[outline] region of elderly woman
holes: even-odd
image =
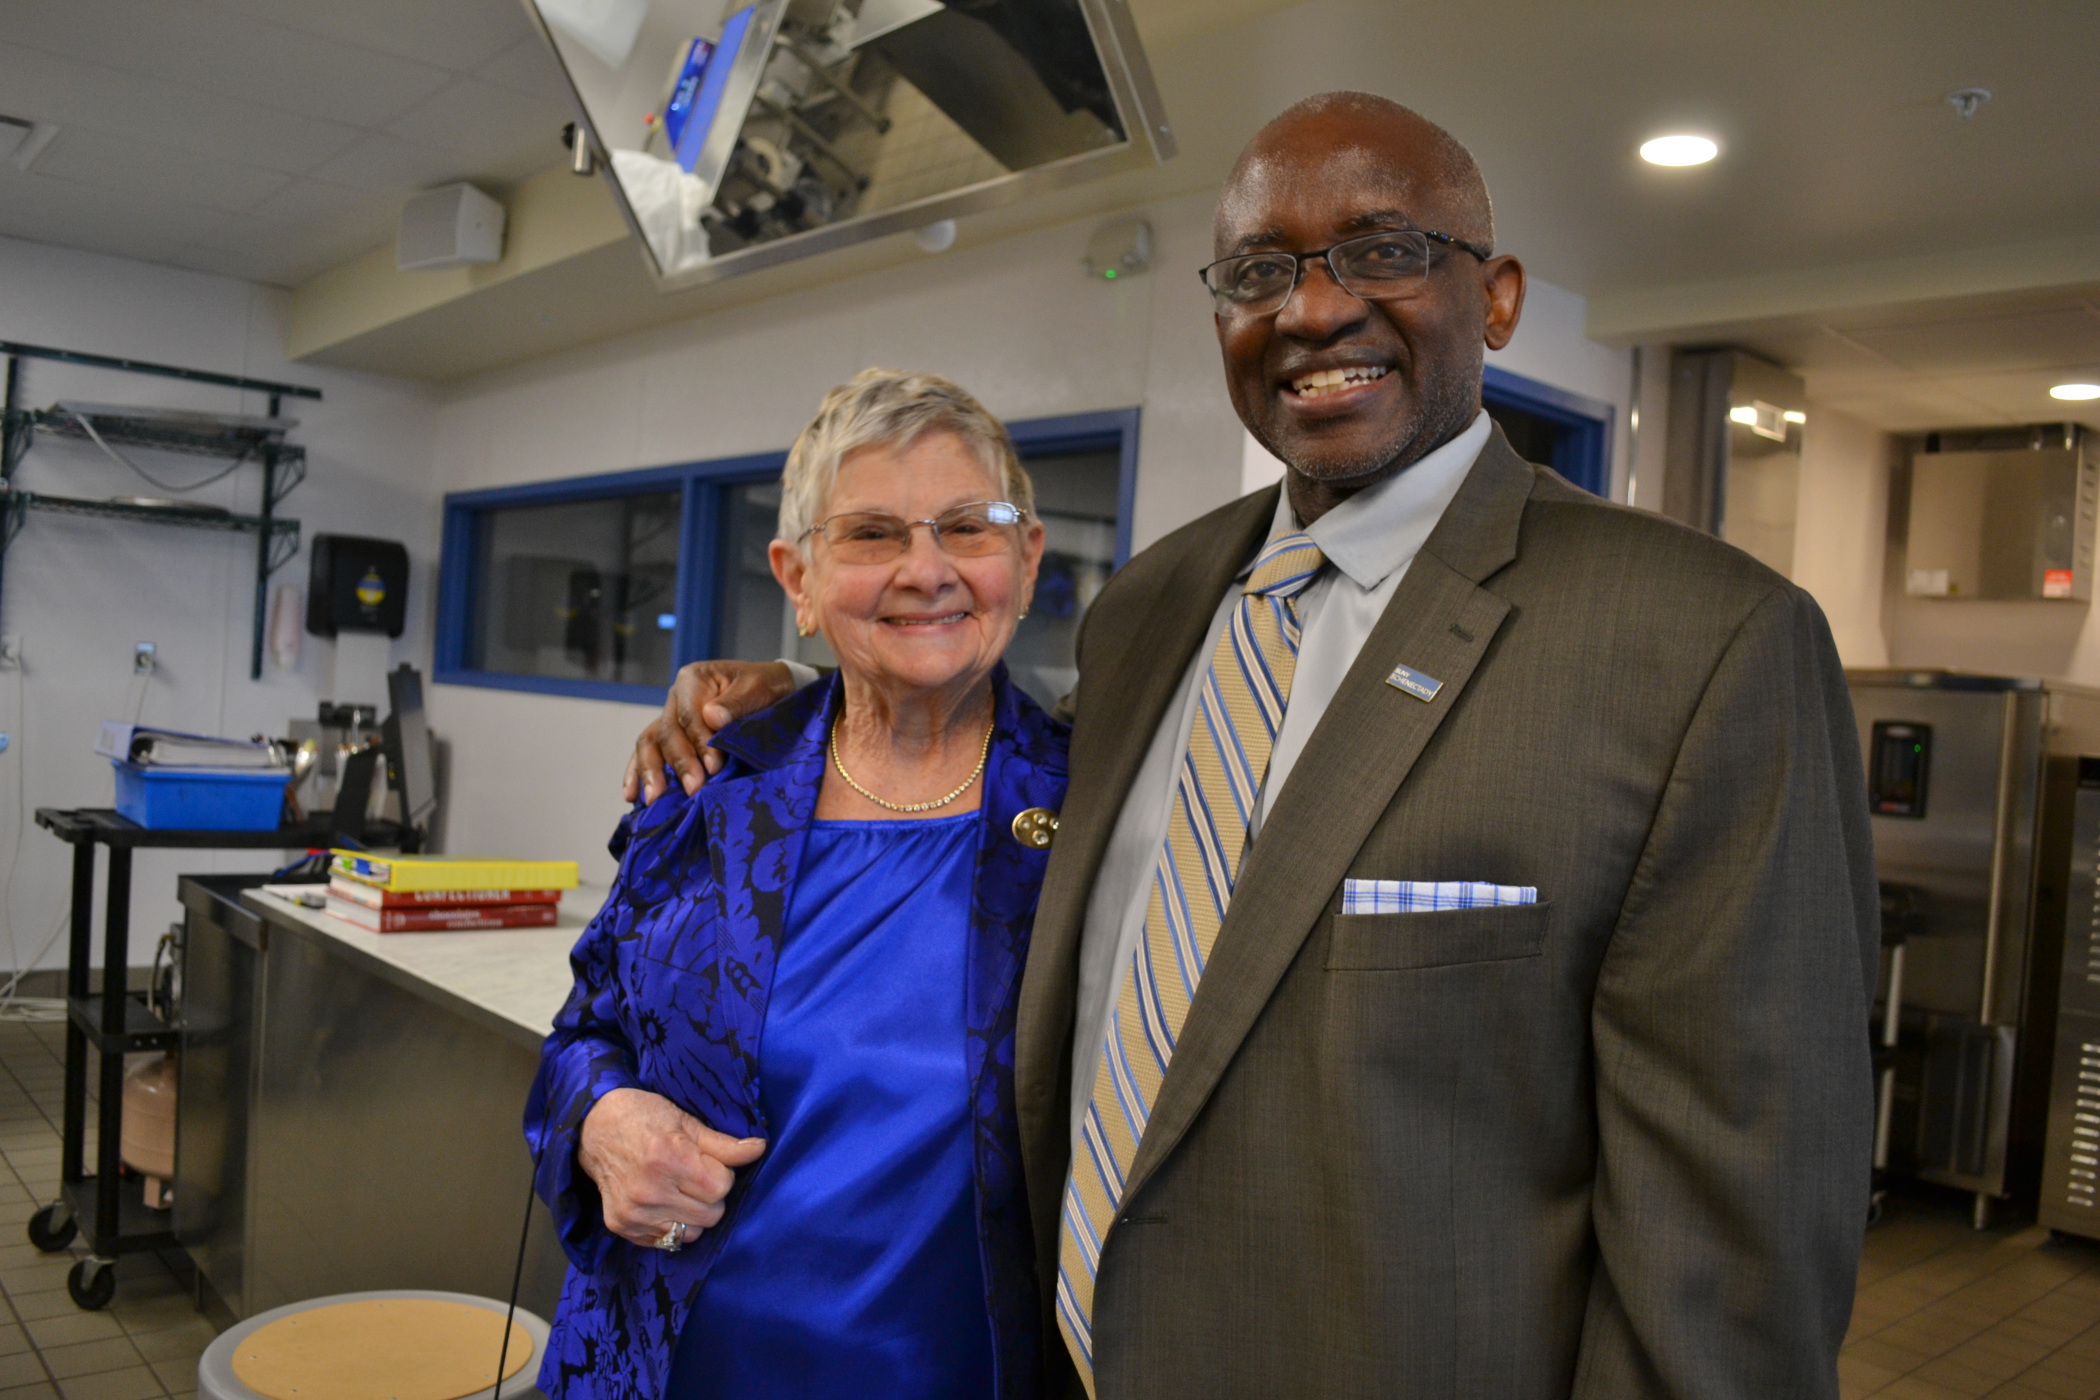
[[[1039,1328],[1011,1082],[1015,1001],[1046,854],[1029,827],[1064,795],[1066,733],[1007,680],[1001,657],[1027,609],[1044,543],[1028,480],[1001,425],[957,386],[934,376],[869,370],[830,394],[789,455],[772,566],[804,634],[822,633],[840,661],[837,675],[717,734],[724,768],[696,797],[677,786],[621,822],[617,882],[573,954],[575,986],[547,1042],[526,1118],[538,1179],[572,1264],[538,1383],[553,1397],[1009,1397],[1033,1391]]]

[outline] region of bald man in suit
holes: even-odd
[[[1867,1035],[1879,919],[1860,762],[1844,678],[1821,613],[1805,593],[1733,548],[1660,519],[1600,502],[1517,456],[1479,408],[1483,350],[1507,344],[1523,306],[1523,268],[1493,251],[1492,207],[1472,157],[1442,129],[1382,98],[1334,93],[1287,110],[1240,157],[1219,204],[1211,287],[1229,391],[1243,422],[1288,468],[1286,481],[1188,524],[1130,560],[1092,604],[1080,640],[1069,790],[1038,913],[1020,1007],[1015,1080],[1045,1311],[1046,1394],[1112,1397],[1833,1397],[1865,1216],[1872,1114]],[[776,668],[690,667],[639,747],[629,786],[705,780],[695,741],[784,685]]]

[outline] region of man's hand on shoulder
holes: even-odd
[[[704,661],[687,664],[678,672],[661,713],[640,732],[626,769],[622,790],[627,801],[654,800],[667,790],[666,766],[676,772],[687,795],[695,794],[724,761],[721,752],[706,747],[714,734],[734,720],[779,702],[796,689],[790,669],[782,662]]]

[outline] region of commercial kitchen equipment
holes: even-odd
[[[2095,460],[2091,433],[2073,423],[1928,434],[1911,461],[1905,583],[1907,595],[1945,600],[2034,600],[2085,603],[2091,600],[2096,514],[2100,514],[2100,460]]]
[[[2068,895],[2064,919],[2059,1002],[2047,1120],[2045,1156],[2038,1213],[2042,1225],[2100,1241],[2100,758],[2087,757],[2079,761],[2069,856]]]
[[[524,0],[575,98],[582,124],[568,133],[574,171],[586,175],[600,166],[657,284],[665,290],[734,275],[1055,191],[1081,181],[1151,167],[1176,150],[1128,5],[1121,0],[558,0]]]
[[[554,928],[383,935],[264,892],[255,875],[190,875],[178,882],[185,913],[182,1084],[173,1229],[213,1296],[239,1319],[346,1289],[437,1289],[503,1299],[511,1290],[533,1163],[520,1126],[542,1043],[571,983],[568,955],[596,903],[577,891]],[[519,1295],[521,1309],[551,1317],[567,1265],[546,1207],[533,1205]]]
[[[1979,1228],[2002,1199],[2032,1200],[2039,1189],[2080,755],[2100,754],[2100,692],[2050,681],[1929,671],[1854,670],[1848,676],[1867,773],[1871,819],[1884,902],[1906,913],[1894,1078],[1887,1129],[1889,1171],[1973,1193]],[[1878,1030],[1887,1007],[1887,971],[1874,1017]]]

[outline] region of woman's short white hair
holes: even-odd
[[[817,413],[795,441],[784,468],[778,537],[797,544],[821,520],[841,462],[855,451],[877,446],[902,451],[928,433],[946,433],[958,438],[983,466],[999,497],[1033,514],[1033,486],[1002,423],[957,384],[936,374],[870,368],[828,392]]]

